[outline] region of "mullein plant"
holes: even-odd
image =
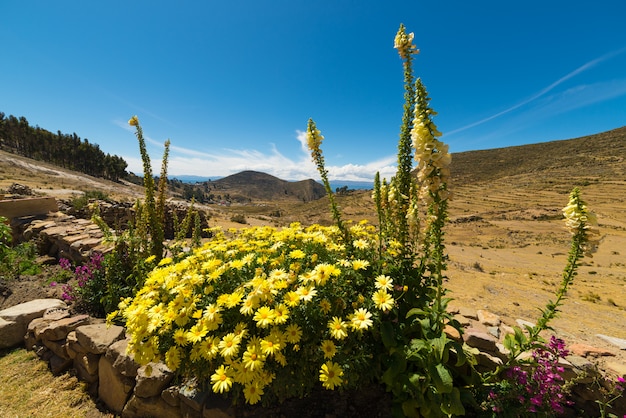
[[[523,328],[513,327],[514,333],[506,335],[504,345],[509,352],[508,360],[494,371],[483,375],[483,391],[488,391],[487,398],[482,404],[487,414],[513,416],[534,416],[541,414],[548,416],[555,416],[564,412],[564,407],[570,403],[567,398],[569,386],[562,379],[563,369],[558,362],[568,354],[563,341],[552,336],[548,343],[541,335],[544,331],[552,330],[549,322],[556,317],[570,287],[576,276],[580,261],[584,256],[591,257],[597,248],[600,236],[596,217],[583,200],[579,188],[574,188],[570,194],[567,206],[562,210],[566,227],[572,236],[570,249],[560,285],[556,292],[556,299],[548,301],[535,325],[527,325]],[[533,356],[524,358],[521,354],[531,352]]]

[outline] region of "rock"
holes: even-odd
[[[565,370],[563,376],[567,380],[574,378],[576,378],[578,383],[583,384],[588,384],[593,382],[594,378],[598,376],[598,370],[595,364],[584,357],[574,355],[570,355],[565,359],[569,365],[569,368],[566,364],[564,367]]]
[[[516,322],[518,325],[522,330],[526,330],[526,327],[533,327],[537,324],[521,319],[517,319]]]
[[[476,313],[479,322],[486,326],[496,327],[500,325],[501,321],[500,317],[497,315],[485,310],[477,310]]]
[[[99,398],[106,404],[109,409],[118,414],[121,413],[129,397],[134,386],[134,379],[123,376],[115,371],[111,362],[104,356],[100,356],[98,367],[98,378],[99,382],[98,393]]]
[[[47,340],[55,341],[58,340],[64,340],[71,331],[75,330],[78,326],[88,325],[90,321],[90,317],[87,315],[77,315],[79,316],[70,317],[49,322],[47,326],[37,329],[36,333],[36,337]]]
[[[450,325],[446,325],[443,330],[447,337],[453,340],[458,341],[462,341],[462,339],[461,335],[458,330]]]
[[[66,360],[71,360],[65,349],[64,341],[51,341],[43,339],[42,342],[43,345],[50,350],[57,356]]]
[[[70,317],[70,313],[68,308],[48,308],[44,313],[42,317],[43,320],[48,321],[55,321]]]
[[[193,413],[194,410],[198,416],[200,416],[207,393],[203,391],[196,387],[194,383],[189,382],[182,385],[179,390],[179,397],[181,401],[181,406],[184,410],[184,404],[193,411],[189,412]]]
[[[113,366],[116,370],[118,372],[124,376],[129,377],[135,377],[140,366],[139,364],[135,362],[131,355],[126,352],[129,341],[128,339],[123,339],[112,344],[107,350],[106,355],[112,362]]]
[[[55,375],[58,375],[68,370],[72,366],[73,360],[60,357],[56,355],[52,355],[49,360],[50,368],[51,372]]]
[[[74,367],[76,370],[78,378],[83,381],[90,383],[93,383],[98,381],[99,374],[98,371],[99,360],[100,356],[90,353],[84,353],[86,354],[77,355],[74,359]]]
[[[30,187],[26,185],[22,185],[18,183],[14,183],[7,189],[7,193],[10,194],[28,196],[34,195]]]
[[[104,354],[113,343],[125,337],[125,331],[123,327],[114,325],[110,326],[102,323],[100,324],[86,325],[78,327],[75,331],[76,333],[76,337],[80,345],[93,354]]]
[[[568,349],[570,353],[579,356],[584,357],[593,356],[591,357],[610,356],[614,356],[614,354],[607,350],[602,349],[588,345],[579,343],[576,343],[569,346]]]
[[[479,351],[475,358],[480,366],[487,370],[495,370],[499,366],[503,364],[503,361],[498,357],[487,353],[483,351]]]
[[[76,331],[72,331],[67,335],[66,340],[66,350],[70,358],[74,358],[78,355],[83,354],[87,352],[86,348],[80,345],[76,336]]]
[[[500,335],[500,328],[496,326],[488,326],[487,329],[488,333],[493,336],[497,339],[499,339]]]
[[[497,340],[495,337],[483,331],[472,328],[467,328],[463,336],[465,342],[470,346],[478,349],[487,351],[493,353],[497,352],[497,345],[496,347]]]
[[[159,396],[148,398],[142,398],[135,395],[132,395],[122,411],[122,417],[127,418],[141,417],[162,418],[173,418],[182,417],[182,414],[179,408],[168,404]]]
[[[161,393],[162,400],[163,399],[168,405],[175,407],[179,407],[180,403],[179,392],[179,388],[175,386],[171,386],[167,388]]]
[[[134,394],[139,397],[144,398],[159,396],[172,380],[174,376],[174,373],[162,363],[151,363],[147,365],[140,367],[137,372],[136,383]],[[149,374],[145,371],[149,366],[151,370]]]
[[[616,346],[621,350],[626,350],[626,340],[601,334],[596,334],[596,338],[597,337],[611,344]]]
[[[463,315],[457,314],[453,316],[453,319],[457,321],[458,321],[461,326],[466,327],[470,325],[471,324],[471,320]]]
[[[475,310],[463,307],[458,308],[458,314],[464,316],[464,317],[469,319],[478,320],[477,312]]]
[[[626,379],[626,364],[615,362],[607,362],[605,366],[607,370],[613,373],[622,378]]]
[[[63,301],[56,299],[35,299],[35,300],[17,305],[0,311],[0,349],[9,348],[18,345],[23,342],[29,323],[36,318],[42,317],[45,311],[50,308],[63,307],[68,307]]]

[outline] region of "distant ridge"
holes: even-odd
[[[454,181],[467,183],[499,180],[511,176],[535,174],[539,177],[544,172],[550,172],[552,176],[568,176],[573,178],[592,177],[603,179],[617,178],[621,180],[626,179],[626,126],[601,133],[578,138],[502,148],[454,153],[452,157],[451,172]]]
[[[319,199],[326,195],[324,187],[320,184],[312,179],[292,182],[286,181],[265,173],[248,170],[219,179],[211,182],[207,182],[211,188],[223,195],[228,193],[232,201],[251,200],[296,200],[306,202]]]

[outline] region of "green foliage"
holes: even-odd
[[[41,267],[36,263],[37,249],[33,243],[25,242],[13,247],[9,247],[0,250],[0,276],[6,279],[16,279],[23,275],[35,275],[41,273]]]
[[[14,247],[12,245],[12,230],[6,217],[0,216],[0,277],[7,279],[16,279],[23,275],[31,275],[38,274],[41,270],[40,266],[35,262],[36,254],[36,246],[31,243],[21,243]]]
[[[108,195],[102,191],[94,190],[86,190],[82,195],[73,197],[70,202],[71,207],[76,210],[80,210],[88,206],[90,200],[93,199],[97,200],[108,201],[109,199]]]
[[[9,224],[9,220],[4,216],[0,216],[0,255],[9,249],[12,241],[12,230]]]
[[[242,224],[246,224],[247,222],[245,216],[242,214],[235,214],[230,217],[231,222],[234,222]]]

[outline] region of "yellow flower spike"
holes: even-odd
[[[129,119],[128,124],[131,126],[137,126],[139,125],[139,121],[137,115],[133,116]]]
[[[405,28],[402,23],[394,39],[394,48],[397,49],[399,54],[402,59],[407,59],[410,54],[415,54],[420,52],[412,43],[414,38],[414,33],[407,34]]]

